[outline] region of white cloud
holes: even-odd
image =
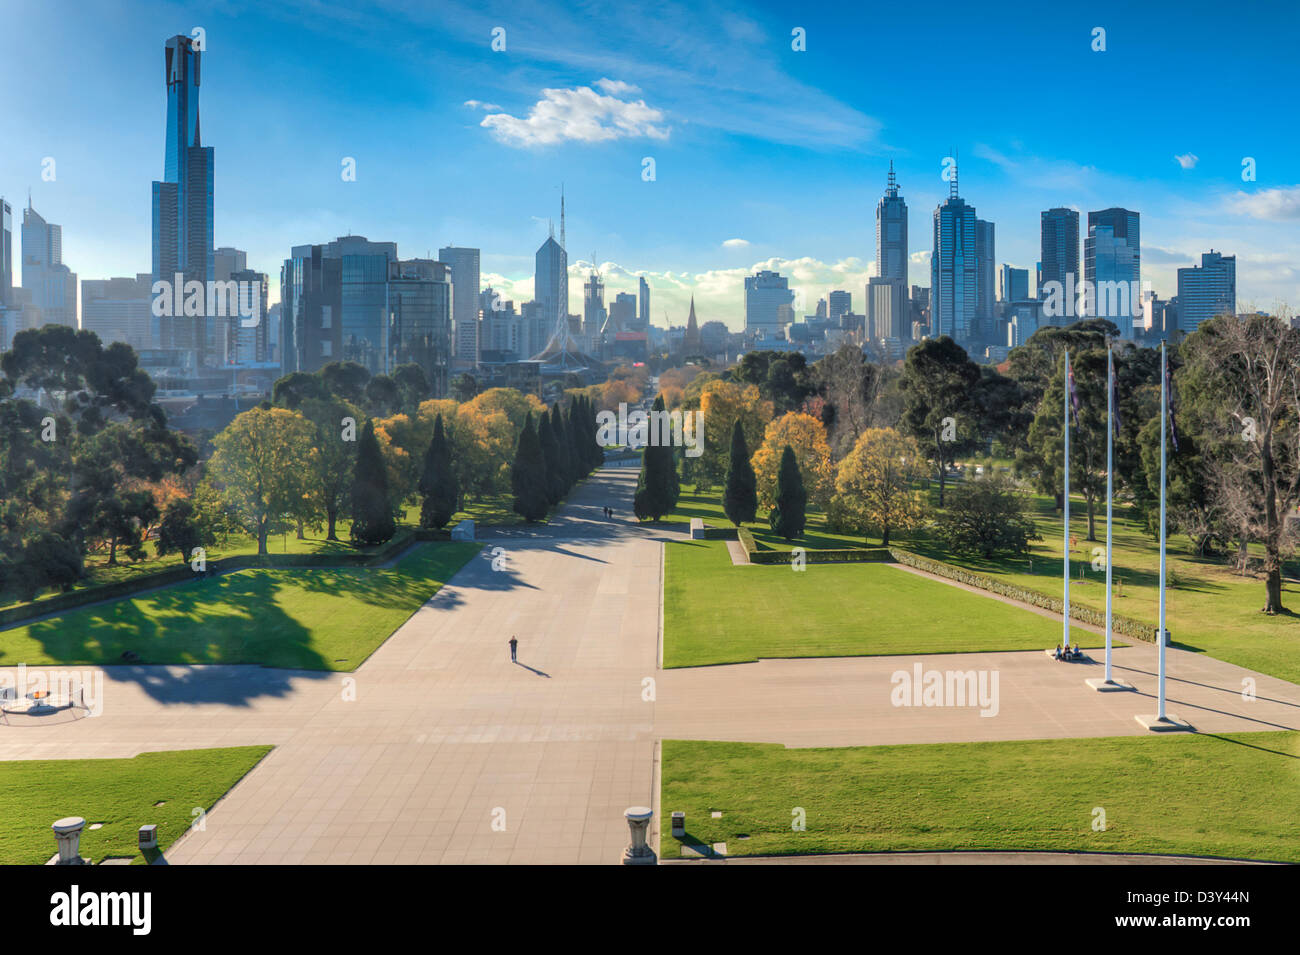
[[[594,84],[604,90],[603,94],[586,85],[568,89],[544,89],[540,100],[531,107],[527,117],[520,118],[501,111],[486,116],[479,125],[490,130],[496,139],[506,145],[518,148],[553,145],[565,141],[592,143],[643,137],[666,140],[671,129],[663,124],[665,117],[664,111],[648,106],[643,99],[633,100],[619,98],[635,92],[637,88],[620,81],[601,79]]]
[[[1229,206],[1232,211],[1258,219],[1275,220],[1286,220],[1300,218],[1300,185],[1267,189],[1254,193],[1237,192],[1229,201]]]
[[[1173,159],[1185,170],[1193,169],[1199,161],[1199,157],[1194,154],[1187,153],[1186,154],[1176,155]]]
[[[481,109],[488,112],[497,112],[501,111],[501,107],[495,104],[485,102],[474,99],[471,99],[464,102],[464,106],[473,109]]]
[[[740,238],[732,238],[724,241],[721,245],[725,248],[744,248],[749,246],[750,244],[747,240]]]

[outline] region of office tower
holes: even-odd
[[[1120,208],[1111,208],[1088,213],[1088,229],[1084,251],[1084,277],[1090,284],[1094,301],[1089,305],[1089,315],[1110,320],[1118,327],[1121,338],[1133,338],[1133,314],[1140,306],[1140,213]]]
[[[847,291],[837,290],[829,293],[828,298],[825,302],[824,312],[819,301],[818,317],[824,317],[837,326],[841,315],[852,312],[851,299],[851,293]]]
[[[976,267],[977,279],[976,316],[979,322],[982,336],[987,337],[992,328],[996,315],[995,277],[996,272],[995,227],[993,223],[980,219],[976,219]]]
[[[1007,314],[1007,338],[1005,344],[1009,347],[1017,347],[1022,345],[1032,336],[1039,326],[1039,318],[1042,308],[1042,304],[1034,300],[1023,300],[1009,303]]]
[[[602,334],[611,334],[622,332],[635,331],[638,299],[636,295],[629,293],[618,293],[608,307],[608,317],[602,329]]]
[[[588,280],[584,285],[583,320],[582,333],[587,336],[593,336],[598,334],[604,325],[607,316],[604,301],[604,285],[598,271],[593,267]]]
[[[61,226],[46,222],[31,206],[29,198],[29,206],[24,211],[22,227],[22,287],[29,294],[31,304],[39,311],[41,324],[59,324],[77,328],[77,276],[62,262]]]
[[[534,300],[540,303],[553,332],[560,330],[560,321],[568,319],[568,294],[567,251],[550,235],[535,254]]]
[[[342,354],[342,259],[327,254],[327,247],[322,245],[304,245],[293,248],[281,271],[280,361],[282,373],[318,371],[323,365],[340,359]]]
[[[230,247],[224,247],[213,250],[213,276],[215,281],[226,281],[231,280],[234,273],[247,270],[247,255],[245,251]]]
[[[229,281],[235,282],[239,301],[238,316],[229,321],[230,338],[227,344],[227,363],[240,364],[269,362],[271,358],[268,298],[268,275],[252,269],[242,268],[230,272]]]
[[[214,149],[202,146],[199,100],[201,54],[189,36],[179,35],[167,40],[164,51],[167,106],[164,178],[152,184],[152,273],[154,281],[175,282],[179,273],[183,282],[198,281],[205,284],[214,279],[213,204]],[[183,364],[193,369],[212,363],[212,348],[217,336],[210,316],[161,316],[159,329],[162,348],[180,350]]]
[[[869,279],[866,291],[867,308],[866,323],[869,336],[875,340],[902,339],[909,336],[905,333],[907,304],[904,284],[900,280],[874,276]]]
[[[640,326],[639,330],[644,331],[648,328],[651,322],[650,317],[650,288],[645,278],[640,276],[639,281],[638,297],[639,299],[639,312],[638,317]]]
[[[522,359],[522,324],[513,301],[504,299],[498,291],[489,286],[481,295],[482,315],[481,353],[483,360],[496,362]]]
[[[0,308],[11,305],[13,280],[12,265],[12,210],[10,204],[0,197]]]
[[[933,248],[931,268],[932,287],[931,298],[931,333],[936,336],[948,335],[961,344],[969,340],[976,321],[978,278],[976,247],[976,210],[959,197],[957,171],[954,165],[949,198],[935,209],[933,220]]]
[[[438,261],[449,265],[452,288],[452,315],[454,334],[456,344],[455,355],[457,359],[477,361],[478,324],[479,320],[480,264],[480,249],[449,246],[438,250]],[[460,325],[466,325],[466,330],[461,332]]]
[[[96,333],[104,344],[122,342],[131,345],[137,352],[153,348],[151,294],[152,278],[151,273],[141,273],[133,277],[117,277],[100,280],[81,280],[81,328]]]
[[[395,260],[388,264],[387,296],[386,305],[388,320],[385,332],[384,373],[389,375],[400,365],[414,363],[423,369],[430,386],[430,397],[444,398],[448,390],[452,339],[453,285],[451,267],[445,262],[426,259],[414,259],[405,261]]]
[[[783,316],[788,323],[795,294],[788,288],[788,279],[773,271],[763,270],[744,279],[745,334],[765,338],[775,337],[783,326]]]
[[[878,277],[900,281],[905,291],[908,283],[908,213],[906,203],[900,194],[891,160],[886,192],[878,203],[876,211],[876,267]]]
[[[1179,268],[1177,274],[1177,327],[1186,335],[1199,328],[1203,322],[1222,314],[1236,315],[1235,256],[1225,256],[1212,250],[1201,255],[1201,266]]]
[[[999,273],[999,301],[1005,303],[1020,301],[1025,301],[1029,299],[1028,286],[1028,270],[1015,268],[1008,264],[1002,264]]]
[[[341,260],[342,302],[341,324],[342,344],[342,360],[358,362],[374,374],[380,373],[385,363],[386,305],[389,265],[398,258],[396,243],[389,242],[371,242],[363,236],[338,237],[326,246],[325,255]]]
[[[524,358],[538,354],[544,350],[553,331],[553,323],[548,322],[541,303],[530,301],[521,304],[519,322],[520,357]]]
[[[1078,284],[1079,256],[1079,213],[1072,209],[1056,207],[1042,212],[1040,217],[1041,235],[1041,246],[1036,289],[1036,297],[1043,300],[1048,296],[1045,287],[1048,282],[1058,283],[1063,291],[1068,284],[1071,288]]]

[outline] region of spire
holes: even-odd
[[[561,248],[567,252],[567,248],[565,232],[565,200],[563,182],[562,184],[561,207],[561,221],[560,242]]]
[[[898,190],[898,186],[895,174],[893,159],[890,163],[887,185],[887,196],[892,197],[897,196]]]
[[[959,157],[955,149],[954,152],[954,162],[952,170],[952,177],[950,181],[950,198],[954,199],[958,197],[958,161]]]

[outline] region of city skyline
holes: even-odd
[[[159,125],[167,106],[156,81],[159,43],[204,17],[203,144],[217,149],[214,244],[246,249],[250,266],[271,276],[270,302],[281,299],[276,268],[292,247],[353,234],[401,244],[404,256],[425,256],[450,245],[482,249],[481,279],[518,303],[534,299],[532,262],[567,182],[573,247],[596,249],[608,296],[637,291],[642,277],[654,292],[653,324],[682,324],[693,296],[702,320],[721,320],[734,330],[743,324],[743,278],[766,268],[786,276],[799,295],[797,318],[833,289],[847,289],[859,300],[876,269],[873,214],[891,161],[913,218],[929,215],[947,194],[943,160],[960,143],[963,196],[999,229],[996,262],[1033,271],[1039,259],[1038,215],[1060,205],[1083,213],[1120,206],[1144,217],[1141,275],[1165,299],[1175,293],[1178,267],[1192,267],[1212,247],[1237,256],[1238,300],[1268,309],[1275,299],[1300,300],[1293,235],[1300,198],[1289,130],[1254,124],[1264,106],[1241,99],[1210,142],[1197,130],[1172,131],[1159,117],[1143,123],[1139,148],[1112,149],[1122,124],[1094,124],[1083,137],[1062,128],[1022,137],[1027,122],[979,123],[954,115],[939,135],[903,112],[933,105],[933,82],[919,82],[894,112],[860,103],[825,61],[840,44],[829,21],[809,15],[805,50],[793,51],[785,16],[768,10],[741,15],[717,5],[681,15],[701,27],[691,46],[764,62],[764,75],[788,78],[804,103],[737,82],[718,95],[748,106],[740,118],[720,116],[717,102],[690,106],[679,51],[659,70],[646,62],[663,37],[651,30],[639,55],[626,52],[627,37],[613,30],[602,47],[576,46],[553,5],[478,15],[451,7],[433,14],[391,4],[390,35],[432,39],[448,54],[429,84],[410,85],[414,63],[379,55],[377,23],[347,36],[344,8],[323,4],[293,32],[288,20],[235,4],[238,16],[274,29],[238,31],[224,7],[197,7],[192,15],[161,3],[123,24],[93,4],[77,23],[57,22],[35,5],[21,4],[18,32],[28,31],[38,49],[50,31],[98,31],[86,55],[104,82],[94,90],[54,77],[35,108],[27,108],[22,49],[4,67],[20,106],[11,124],[21,147],[0,159],[0,193],[13,203],[31,186],[36,208],[66,228],[64,260],[83,278],[104,279],[149,271],[148,182],[158,175]],[[423,150],[423,134],[394,138],[367,134],[382,118],[359,114],[364,96],[321,72],[321,61],[390,72],[400,89],[388,121],[403,125],[432,112],[450,149]],[[1144,14],[1113,15],[1104,53],[1089,49],[1091,25],[1063,29],[1053,13],[1053,43],[1077,30],[1079,50],[1061,51],[1063,71],[1087,68],[1092,57],[1130,58]],[[914,276],[930,272],[930,228],[911,223],[908,260]],[[285,36],[285,60],[263,78],[248,67],[269,51],[263,33]],[[329,93],[357,131],[339,139],[320,125]],[[577,302],[592,263],[569,250],[568,298]],[[1171,36],[1142,37],[1144,58],[1174,42],[1206,46],[1170,23]],[[1014,85],[1011,71],[990,67],[977,83],[989,95]],[[293,117],[267,111],[276,91],[305,99]],[[37,114],[52,103],[67,111],[69,122],[53,128]],[[946,25],[915,28],[924,40],[958,28],[965,15]],[[885,53],[855,74],[862,81],[886,70]],[[505,24],[505,51],[493,52],[492,17]],[[928,56],[920,45],[910,52],[913,72],[922,72]],[[1257,181],[1242,182],[1243,158],[1256,160]],[[357,181],[342,181],[340,162],[355,159]],[[998,45],[1039,29],[1012,25]],[[1230,55],[1236,48],[1234,28],[1216,39]],[[45,158],[56,161],[53,181],[42,180]],[[87,155],[86,138],[103,141],[104,150]],[[653,181],[643,179],[645,158],[655,159]],[[1187,68],[1172,60],[1167,84]]]

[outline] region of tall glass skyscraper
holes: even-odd
[[[0,197],[0,307],[7,307],[11,302],[13,281],[12,268],[12,209],[8,202]]]
[[[1178,327],[1185,334],[1195,331],[1204,322],[1221,314],[1236,315],[1235,256],[1226,256],[1212,250],[1202,254],[1201,265],[1177,269],[1178,304]]]
[[[900,192],[891,160],[885,195],[879,200],[876,210],[876,253],[877,273],[880,278],[901,281],[905,293],[908,283],[908,208]]]
[[[388,267],[386,356],[383,371],[388,374],[401,364],[414,363],[423,369],[430,385],[432,397],[442,398],[447,394],[451,354],[453,290],[450,268],[445,262],[423,259],[391,262]]]
[[[22,228],[22,286],[30,295],[31,304],[39,310],[41,323],[58,324],[78,328],[77,299],[77,277],[62,261],[61,226],[47,222],[31,207],[29,199],[29,207],[24,210]]]
[[[173,283],[178,272],[185,281],[209,282],[214,279],[213,246],[213,147],[202,147],[199,101],[201,51],[196,49],[190,36],[176,35],[165,43],[165,75],[167,106],[164,179],[152,183],[152,273],[154,281]],[[163,317],[160,324],[161,347],[182,352],[182,362],[193,368],[212,363],[216,332],[212,316]]]
[[[383,370],[386,354],[385,337],[387,284],[390,264],[398,258],[396,243],[390,242],[371,242],[363,236],[345,236],[328,243],[325,254],[331,258],[340,258],[342,265],[342,304],[341,325],[343,360],[358,362],[376,375]]]
[[[995,225],[989,221],[976,219],[976,268],[977,280],[976,313],[982,335],[987,336],[991,335],[996,314],[995,276],[996,270]]]
[[[1121,338],[1133,338],[1133,312],[1140,307],[1140,214],[1120,207],[1088,213],[1088,230],[1084,251],[1084,277],[1092,286],[1094,303],[1089,310],[1090,316],[1108,319],[1118,326]]]
[[[638,294],[638,310],[639,330],[646,331],[650,324],[650,288],[645,278],[640,276]]]
[[[1041,245],[1037,279],[1036,294],[1040,300],[1046,298],[1045,285],[1050,282],[1058,283],[1063,290],[1068,286],[1072,287],[1078,283],[1079,260],[1079,213],[1073,209],[1057,207],[1042,212],[1040,217]]]
[[[948,335],[960,343],[968,341],[975,323],[977,310],[978,276],[976,246],[976,210],[959,197],[957,171],[954,165],[949,198],[935,209],[933,223],[931,330],[937,336]]]
[[[774,337],[791,318],[790,307],[794,300],[794,293],[788,288],[788,279],[773,271],[761,270],[754,275],[745,277],[744,286],[745,331],[747,336],[753,335],[763,338]]]
[[[534,300],[541,304],[545,320],[548,324],[548,336],[555,333],[561,320],[567,321],[568,305],[567,252],[551,235],[536,252],[535,262]]]

